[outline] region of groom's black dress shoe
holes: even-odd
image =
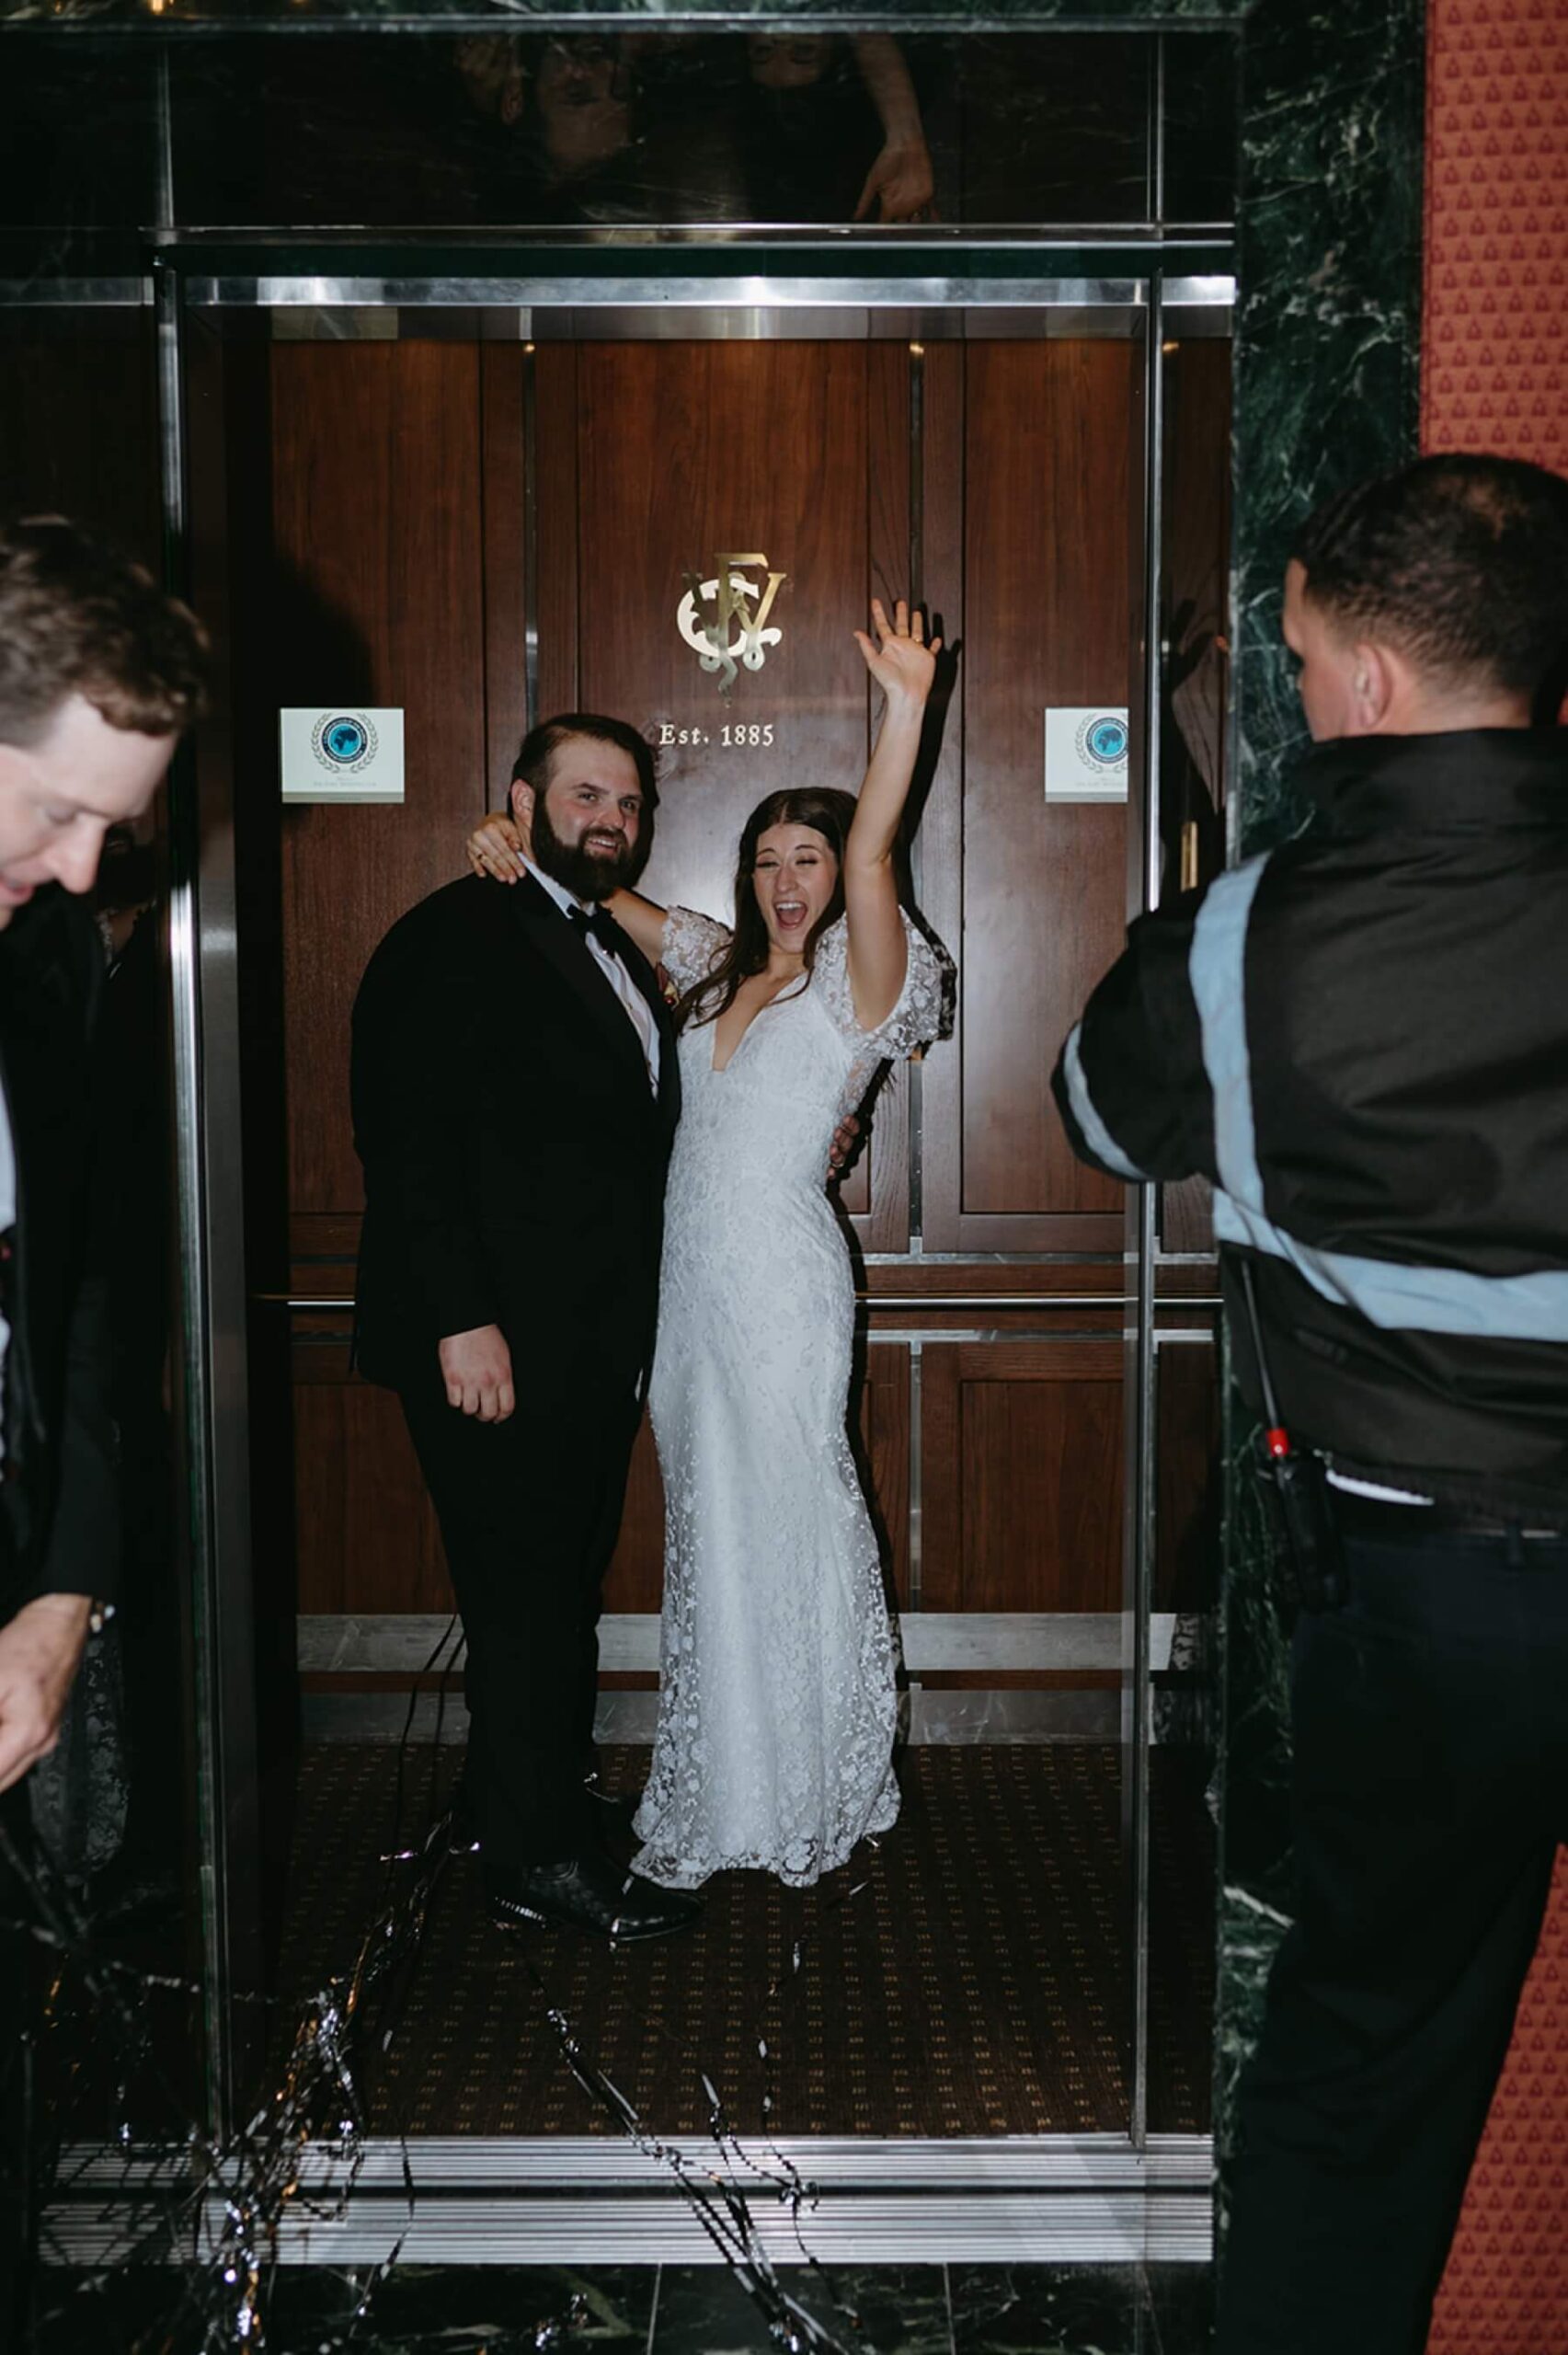
[[[521,1867],[489,1887],[486,1893],[492,1923],[501,1928],[552,1924],[574,1927],[623,1944],[670,1935],[692,1925],[702,1912],[700,1901],[681,1892],[667,1890],[629,1873],[600,1854],[591,1853],[556,1864]]]

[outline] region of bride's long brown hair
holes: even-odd
[[[733,1003],[744,981],[766,968],[771,946],[766,925],[757,902],[753,881],[760,837],[776,825],[804,824],[821,835],[838,867],[832,896],[806,939],[804,954],[806,977],[812,971],[818,941],[828,927],[844,912],[842,867],[845,843],[857,807],[855,796],[833,787],[777,790],[760,802],[748,818],[740,840],[735,882],[735,925],[728,949],[708,975],[686,993],[676,1008],[676,1023],[704,1025],[717,1019]]]

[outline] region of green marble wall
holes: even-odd
[[[1307,813],[1292,790],[1291,771],[1307,740],[1278,627],[1281,578],[1294,528],[1322,496],[1354,477],[1416,453],[1425,50],[1423,0],[1390,0],[1362,12],[1292,0],[1262,0],[1244,20],[1235,433],[1237,773],[1241,850],[1248,854],[1297,832]],[[1226,1692],[1217,2120],[1224,2151],[1237,2074],[1253,2039],[1268,1967],[1288,1917],[1291,1897],[1287,1809],[1289,1619],[1247,1463],[1248,1418],[1232,1396],[1229,1419],[1223,1657]]]

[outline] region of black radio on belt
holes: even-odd
[[[1261,1481],[1280,1546],[1291,1569],[1298,1600],[1302,1609],[1314,1613],[1338,1608],[1345,1602],[1347,1590],[1343,1550],[1329,1496],[1324,1466],[1317,1456],[1298,1453],[1280,1417],[1267,1364],[1250,1263],[1242,1259],[1241,1271],[1254,1354],[1266,1417],[1266,1428],[1255,1435],[1254,1445]]]

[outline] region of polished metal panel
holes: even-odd
[[[99,278],[36,276],[23,279],[0,279],[0,309],[17,307],[74,309],[117,308],[143,309],[154,302],[152,276],[119,276]]]
[[[734,337],[965,337],[1141,334],[1156,380],[1165,310],[1171,334],[1225,331],[1235,282],[1227,275],[1188,276],[1150,287],[1138,279],[1077,280],[802,276],[648,278],[629,270],[613,279],[495,280],[193,276],[187,292],[219,332],[267,327],[256,313],[273,306],[275,331],[326,335],[426,332],[419,310],[443,314],[442,325],[493,339],[684,337],[699,331]],[[1124,1280],[1101,1292],[1046,1295],[964,1291],[963,1259],[1047,1263],[1052,1255],[952,1255],[954,1291],[938,1296],[899,1292],[863,1300],[877,1315],[872,1338],[911,1344],[910,1546],[916,1605],[921,1580],[921,1345],[923,1339],[1055,1338],[1094,1329],[1063,1309],[1120,1309],[1129,1345],[1128,1545],[1125,1648],[1107,1642],[1104,1626],[1078,1639],[1060,1626],[1026,1637],[1050,1666],[1122,1663],[1131,1688],[1121,1725],[1129,1748],[1137,1997],[1132,2127],[1135,2142],[1146,2136],[1148,1867],[1149,1675],[1169,1654],[1169,1632],[1150,1618],[1153,1499],[1153,1324],[1156,1305],[1197,1316],[1216,1304],[1213,1294],[1155,1303],[1147,1201]],[[911,1729],[915,1740],[1115,1740],[1118,1696],[1107,1692],[923,1692],[918,1671],[944,1665],[921,1647],[979,1642],[980,1631],[955,1624],[943,1635],[933,1620],[915,1630]],[[408,1721],[407,1695],[306,1696],[306,1732],[397,1740]],[[1157,615],[1161,457],[1157,385],[1145,419],[1146,586],[1150,615]],[[605,1695],[601,1738],[647,1740],[656,1695],[624,1691]],[[911,373],[911,586],[922,586],[918,449],[922,372],[916,353]],[[1157,833],[1159,748],[1150,724],[1139,851],[1141,904]],[[415,1740],[460,1734],[463,1711],[422,1695],[414,1718]],[[654,1622],[642,1626],[606,1622],[607,1642],[647,1655]],[[346,1315],[351,1304],[341,1294],[289,1298],[290,1309]],[[1210,1330],[1196,1325],[1161,1335],[1162,1341],[1211,1341]],[[1020,1620],[991,1648],[1015,1667]],[[536,580],[529,579],[528,629],[536,629]],[[998,1318],[1024,1316],[1029,1329],[1004,1334]],[[919,1249],[919,1187],[910,1200],[912,1239]],[[959,1330],[937,1321],[955,1313],[978,1321]],[[536,699],[536,648],[530,667],[530,718]],[[532,431],[532,399],[525,394],[525,431]],[[1159,709],[1154,672],[1150,718]],[[1158,663],[1158,630],[1147,632]]]
[[[177,216],[173,139],[170,59],[166,48],[156,58],[156,91],[155,224],[160,233],[172,233]]]
[[[174,1155],[183,1348],[177,1352],[192,1596],[210,2128],[220,2134],[233,2130],[237,2071],[230,1999],[235,1989],[261,1983],[250,1531],[238,1012],[232,813],[225,784],[213,792],[188,746],[172,769],[169,791],[169,955],[173,1022]],[[155,284],[166,565],[172,586],[184,588],[188,572],[183,315],[177,277],[159,271]]]
[[[1156,1189],[1147,1185],[1128,1189],[1127,1256],[1134,1272],[1135,1301],[1126,1342],[1124,1593],[1129,1648],[1124,1684],[1123,1742],[1128,1766],[1125,1819],[1132,1878],[1132,2077],[1130,2134],[1135,2148],[1142,2148],[1148,2131],[1150,1869],[1151,1609],[1156,1495],[1155,1306]],[[1143,377],[1142,768],[1128,814],[1138,832],[1128,844],[1133,865],[1133,909],[1139,913],[1158,903],[1160,829],[1161,605],[1163,563],[1163,283],[1157,270],[1149,280]]]
[[[916,1678],[909,1686],[907,1741],[912,1746],[1036,1745],[1063,1743],[1116,1744],[1118,1728],[1118,1700],[1114,1689],[929,1689]],[[457,1744],[466,1740],[466,1721],[454,1685],[444,1695],[397,1692],[304,1694],[301,1702],[300,1729],[304,1743]],[[599,1694],[593,1732],[597,1744],[649,1748],[654,1739],[658,1694],[655,1691],[615,1689]]]
[[[910,1424],[909,1495],[907,1531],[910,1611],[920,1612],[923,1597],[924,1454],[923,1441],[923,1336],[916,1333],[910,1336],[909,1403]]]
[[[716,303],[733,321],[725,333],[744,336],[752,316],[782,310],[813,313],[890,308],[901,314],[898,331],[908,332],[912,313],[964,311],[1094,312],[1108,305],[1136,311],[1147,306],[1147,281],[1134,278],[878,274],[868,269],[853,276],[733,272],[695,277],[641,273],[598,277],[553,272],[525,279],[475,274],[446,279],[397,279],[299,274],[190,275],[188,299],[200,307],[279,308],[292,306],[329,312],[452,305],[516,310],[524,340],[541,332],[534,312],[633,308],[660,316],[673,309],[710,315]],[[1234,278],[1217,274],[1173,279],[1168,307],[1202,310],[1232,301]],[[940,316],[921,326],[934,336],[943,333]],[[794,331],[819,336],[825,328],[816,322]],[[581,333],[578,323],[562,331]]]
[[[899,1614],[904,1664],[911,1672],[1002,1670],[1101,1672],[1121,1663],[1120,1614],[1110,1613],[922,1613],[915,1609]],[[302,1672],[360,1673],[423,1671],[452,1628],[451,1614],[302,1614],[298,1620],[298,1663]],[[606,1614],[599,1623],[601,1668],[617,1673],[653,1673],[659,1668],[658,1614]],[[1150,1665],[1157,1673],[1170,1667],[1175,1614],[1160,1613],[1151,1619]]]
[[[1137,2153],[1117,2134],[972,2139],[770,2138],[755,2157],[764,2175],[789,2173],[818,2191],[805,2223],[811,2257],[830,2264],[1208,2262],[1213,2250],[1212,2142],[1204,2135],[1154,2136]],[[355,2267],[382,2263],[396,2244],[401,2263],[658,2264],[720,2261],[673,2188],[669,2165],[615,2137],[423,2138],[413,2145],[414,2206],[411,2219],[405,2145],[388,2139],[362,2144],[350,2187],[339,2154],[323,2143],[302,2152],[299,2198],[287,2208],[277,2253],[282,2262]],[[61,2172],[73,2192],[48,2211],[45,2240],[62,2262],[97,2266],[114,2257],[143,2175],[116,2155],[67,2151]],[[737,2162],[760,2240],[780,2265],[800,2263],[794,2211]]]
[[[541,718],[538,694],[540,654],[539,615],[537,449],[537,375],[532,341],[528,342],[523,356],[523,548],[524,592],[524,731],[532,731]]]

